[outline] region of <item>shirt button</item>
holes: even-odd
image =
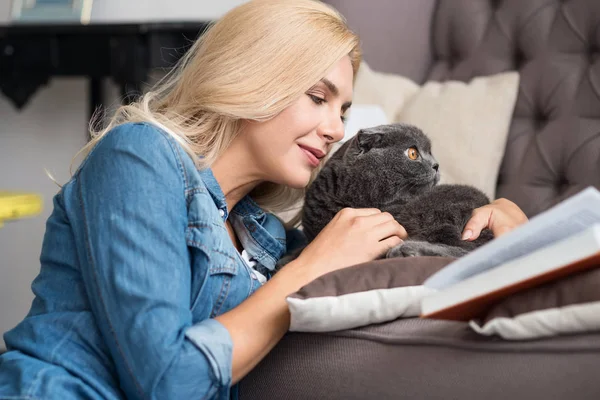
[[[251,276],[253,280],[257,280],[258,279],[256,275],[253,273],[251,273]]]
[[[225,211],[223,209],[219,209],[220,216],[223,217],[225,216]]]

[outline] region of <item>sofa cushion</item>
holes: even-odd
[[[514,1],[487,1],[457,0],[438,2],[433,21],[432,41],[434,62],[424,80],[457,80],[468,81],[477,76],[493,75],[505,71],[518,70],[520,74],[520,88],[498,181],[497,196],[513,199],[530,217],[590,185],[600,188],[599,162],[600,158],[600,29],[600,0],[551,1],[543,0]],[[386,47],[400,52],[392,38]]]
[[[597,372],[600,368],[600,333],[594,333],[532,341],[505,341],[478,335],[462,322],[408,318],[350,330],[325,333],[292,332],[287,334],[267,356],[239,385],[239,400],[303,399],[336,400],[342,399],[357,400],[367,399],[392,400],[400,398],[413,399],[483,399],[487,400],[528,399],[558,400],[563,399],[597,400],[600,387]]]
[[[593,269],[511,295],[498,303],[489,310],[481,321],[471,321],[470,325],[478,333],[489,336],[497,335],[505,339],[514,340],[533,339],[568,334],[596,331],[600,331],[600,269]]]

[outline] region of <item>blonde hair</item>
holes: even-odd
[[[112,117],[105,128],[97,132],[90,126],[92,140],[82,151],[87,152],[109,131],[117,125],[128,122],[150,122],[172,135],[195,161],[199,168],[209,167],[228,147],[240,131],[244,120],[264,121],[274,117],[289,106],[315,84],[343,57],[349,55],[356,75],[361,57],[358,37],[349,30],[343,17],[331,7],[316,0],[253,0],[234,8],[215,23],[196,41],[176,67],[136,102],[120,107]],[[256,187],[250,195],[264,210],[272,212],[287,210],[304,197],[304,191],[266,182]]]

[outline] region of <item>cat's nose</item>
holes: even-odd
[[[433,164],[432,168],[436,171],[438,171],[439,165],[440,164],[436,163],[434,164]]]

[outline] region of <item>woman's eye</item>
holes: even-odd
[[[410,148],[406,150],[406,155],[407,155],[409,159],[414,160],[418,159],[419,155],[419,153],[417,149],[413,147]]]
[[[320,105],[326,102],[325,99],[319,97],[314,95],[309,95],[309,96],[315,104]]]
[[[308,94],[308,95],[315,104],[320,105],[321,105],[327,102],[327,100],[323,98],[316,96],[317,95]],[[347,119],[348,118],[343,115],[341,117],[340,115],[341,122],[345,124]]]

